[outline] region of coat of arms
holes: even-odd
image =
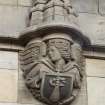
[[[73,85],[73,80],[72,76],[70,76],[59,74],[47,74],[43,77],[42,82],[41,91],[41,95],[47,102],[51,103],[55,104],[53,103],[59,104],[59,102],[67,99],[71,97],[72,93]]]

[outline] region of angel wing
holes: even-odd
[[[85,64],[83,63],[85,63],[84,59],[85,61],[83,54],[82,49],[80,45],[76,43],[75,42],[72,46],[72,56],[76,63],[79,65],[80,69],[81,76],[83,76],[85,72],[84,73],[85,68]]]
[[[24,50],[19,53],[20,64],[21,70],[25,73],[23,73],[25,77],[27,75],[38,62],[42,57],[46,55],[46,44],[40,40],[39,39],[35,39],[37,40],[32,41],[29,43],[27,45]]]

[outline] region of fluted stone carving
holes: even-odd
[[[30,25],[37,25],[42,23],[43,22],[49,22],[54,20],[55,21],[64,21],[71,22],[75,21],[76,17],[77,16],[78,16],[76,12],[71,5],[69,0],[33,0],[33,6],[30,13],[30,18],[31,20]]]

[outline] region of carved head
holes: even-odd
[[[72,39],[68,36],[63,34],[57,33],[50,35],[44,38],[44,41],[46,41],[48,48],[48,54],[51,59],[51,60],[55,60],[56,58],[56,60],[62,58],[66,61],[69,61],[71,57],[71,44],[73,44],[73,43]]]
[[[48,50],[48,54],[50,58],[53,62],[55,62],[61,59],[62,59],[62,57],[60,53],[56,47],[51,45],[52,46],[49,46]]]

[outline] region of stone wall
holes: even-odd
[[[11,42],[6,43],[2,42],[3,43],[0,43],[0,81],[1,86],[0,87],[0,105],[23,105],[21,104],[32,105],[35,101],[36,105],[40,105],[40,103],[39,103],[32,98],[31,94],[27,91],[27,89],[24,84],[23,78],[21,77],[22,73],[19,66],[18,56],[18,52],[20,48],[21,47],[15,45]],[[79,17],[78,18],[80,26],[85,35],[87,35],[91,40],[91,44],[99,47],[104,47],[105,45],[105,29],[104,31],[105,23],[105,1],[103,0],[71,0],[72,3],[79,13]],[[18,33],[22,31],[27,25],[27,21],[29,10],[31,6],[31,0],[0,0],[0,37],[10,37],[15,38],[20,37]],[[84,52],[85,57],[89,56],[86,58],[86,62],[87,82],[88,104],[89,105],[104,105],[105,101],[105,93],[104,95],[105,89],[105,83],[104,85],[105,79],[105,53],[99,53],[92,51],[88,51],[88,53]],[[11,50],[11,49],[15,49],[16,50]]]
[[[93,45],[98,44],[99,46],[104,45],[105,45],[104,41],[105,39],[105,34],[104,36],[105,30],[104,31],[105,23],[105,1],[103,0],[71,0],[73,5],[79,13],[79,22],[81,27],[86,35],[88,35],[91,40],[91,42]]]

